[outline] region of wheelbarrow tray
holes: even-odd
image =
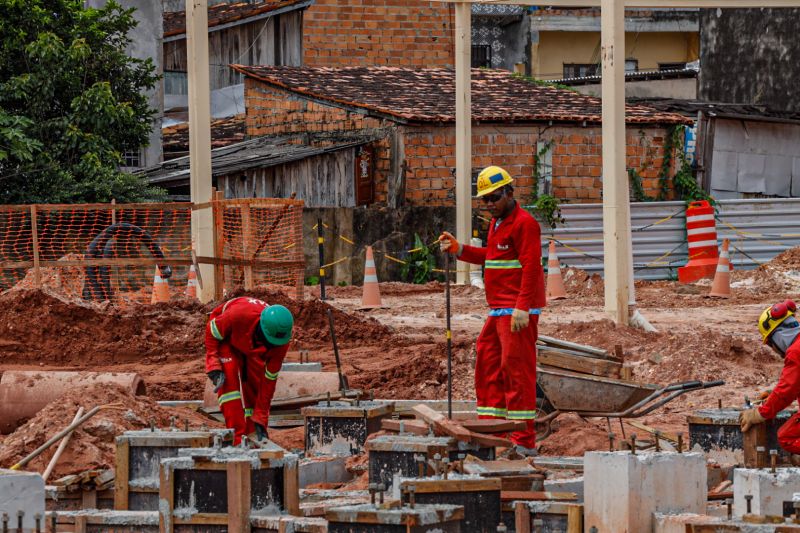
[[[554,408],[559,411],[582,412],[604,412],[611,413],[622,412],[638,403],[663,387],[656,385],[639,383],[575,372],[549,367],[537,366],[537,382]]]

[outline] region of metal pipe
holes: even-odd
[[[732,520],[732,506],[733,500],[732,498],[728,498],[724,501],[727,507],[727,518],[728,520]]]
[[[2,514],[2,533],[8,533],[9,531],[8,524],[9,520],[9,516],[8,513],[4,512]]]
[[[42,516],[39,512],[34,515],[35,525],[35,533],[41,533],[41,524]]]
[[[338,374],[339,375],[340,389],[344,395],[347,391],[347,384],[342,371],[340,357],[335,333],[334,320],[333,314],[330,306],[327,310],[327,314],[328,318],[330,331]]]
[[[23,524],[24,517],[25,513],[23,510],[18,510],[17,513],[17,527],[18,533],[24,533]]]
[[[409,505],[411,509],[414,509],[415,505],[415,492],[416,488],[415,485],[409,485],[407,488],[409,496]]]
[[[571,342],[542,335],[538,335],[538,340],[543,342],[544,344],[548,344],[552,346],[561,347],[597,356],[604,359],[608,357],[608,352],[605,350],[590,346]]]
[[[317,217],[317,222],[318,246],[319,268],[320,298],[320,300],[325,301],[326,299],[325,273],[324,266],[324,244],[323,225],[321,217]]]
[[[51,515],[51,533],[57,533],[57,512],[52,510]]]
[[[448,418],[452,420],[452,343],[451,320],[450,276],[450,253],[444,253],[445,275],[445,296],[446,318],[446,343],[447,365],[447,392]]]

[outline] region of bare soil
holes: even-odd
[[[201,399],[206,377],[203,372],[203,333],[207,316],[216,304],[203,305],[183,299],[168,304],[132,305],[122,308],[79,300],[75,290],[61,292],[56,282],[52,287],[41,290],[25,288],[25,283],[0,295],[0,372],[10,369],[61,369],[138,372],[148,385],[148,398],[134,398],[112,388],[78,390],[54,403],[13,434],[0,439],[0,466],[8,467],[68,423],[80,403],[86,407],[119,402],[123,408],[104,411],[77,432],[55,474],[59,476],[113,463],[113,436],[125,430],[146,427],[151,419],[164,428],[173,416],[188,418],[193,426],[213,423],[194,412],[160,408],[155,400]],[[733,273],[733,296],[729,299],[709,299],[710,279],[689,286],[670,281],[636,282],[637,307],[660,332],[652,333],[613,324],[603,312],[603,284],[601,279],[575,268],[563,269],[569,299],[550,303],[541,316],[540,333],[611,350],[620,345],[637,381],[661,385],[690,380],[726,380],[724,386],[683,395],[639,421],[670,432],[686,432],[686,416],[698,408],[737,406],[777,381],[783,363],[762,346],[754,321],[766,306],[789,297],[800,299],[800,249],[793,249],[753,271]],[[304,301],[296,303],[279,290],[259,289],[247,295],[288,306],[296,316],[295,340],[288,360],[298,360],[297,350],[305,349],[330,372],[336,368],[328,317],[331,310],[342,364],[351,386],[372,392],[380,399],[445,399],[447,390],[444,283],[413,284],[380,283],[385,310],[360,311],[361,287],[327,287],[328,302],[319,301],[319,287],[309,287]],[[485,292],[473,286],[451,286],[453,389],[455,399],[474,399],[474,342],[486,318]],[[608,427],[605,419],[583,419],[566,413],[552,424],[553,434],[540,443],[543,455],[580,455],[583,451],[608,448]],[[302,428],[270,431],[272,438],[289,449],[303,448]],[[30,468],[41,472],[51,452],[31,463]],[[623,429],[614,421],[611,430],[621,439]]]

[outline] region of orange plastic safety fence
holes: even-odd
[[[191,261],[191,204],[85,204],[78,205],[0,206],[0,289],[43,287],[69,297],[97,301],[109,300],[120,305],[132,302],[151,302],[156,266],[160,264],[161,274],[168,279],[171,298],[183,297]]]
[[[291,297],[303,299],[303,280],[305,267],[303,247],[302,213],[304,203],[300,200],[259,198],[226,200],[214,202],[215,218],[217,226],[217,256],[229,263],[219,268],[224,270],[224,289],[229,290],[242,285],[246,289],[262,287],[279,289]]]

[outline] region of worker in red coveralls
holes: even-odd
[[[796,318],[797,307],[794,301],[787,300],[783,302],[775,304],[763,311],[759,319],[758,326],[764,343],[768,345],[785,360],[779,381],[761,406],[752,408],[742,412],[740,416],[741,428],[744,433],[754,425],[775,418],[777,414],[796,400],[800,401],[800,324]],[[800,458],[800,414],[796,413],[779,428],[777,436],[780,446],[792,454],[792,462],[796,463]]]
[[[206,357],[206,373],[213,384],[227,427],[235,430],[234,444],[239,444],[243,435],[249,435],[254,432],[258,441],[268,438],[267,428],[271,402],[276,388],[276,381],[288,348],[294,321],[291,312],[283,305],[270,305],[258,299],[240,296],[217,307],[211,312],[205,335]]]
[[[512,178],[504,169],[490,165],[479,174],[477,182],[477,195],[492,213],[486,248],[460,244],[451,233],[444,232],[439,239],[442,251],[456,255],[460,261],[483,265],[487,302],[490,308],[489,316],[476,342],[477,356],[475,375],[477,411],[480,418],[501,418],[527,421],[527,430],[514,432],[509,436],[515,445],[515,451],[524,456],[536,455],[534,420],[536,409],[536,346],[539,314],[546,301],[541,255],[540,228],[536,220],[519,206],[513,195]]]

